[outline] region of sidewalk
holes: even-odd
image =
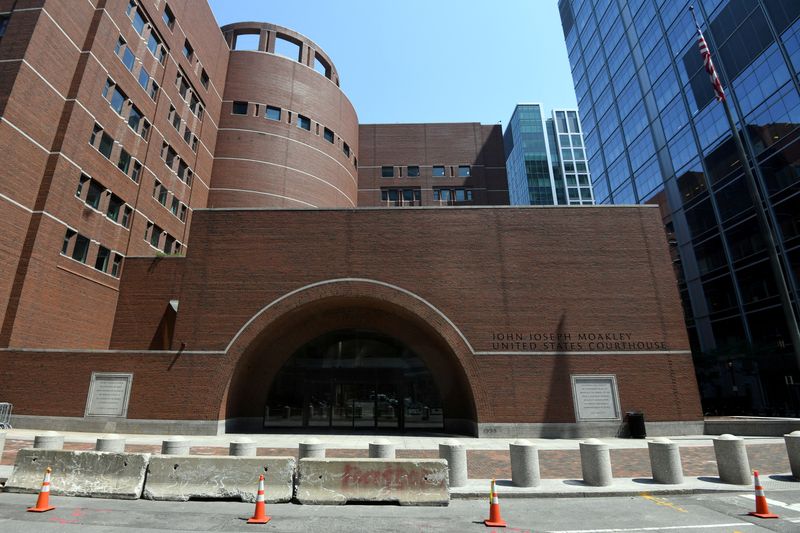
[[[297,455],[297,444],[314,436],[327,445],[327,457],[368,457],[368,442],[380,437],[387,439],[396,446],[398,458],[438,458],[438,444],[453,437],[449,435],[423,436],[256,434],[241,435],[229,434],[222,436],[192,436],[186,438],[192,443],[191,453],[198,455],[227,455],[229,441],[243,437],[250,438],[258,444],[258,455]],[[469,479],[509,479],[511,474],[508,445],[516,439],[476,438],[457,436],[467,449]],[[578,480],[582,478],[578,443],[584,439],[528,439],[539,447],[541,478],[556,480]],[[611,450],[612,469],[616,478],[649,478],[651,474],[646,439],[603,438]],[[704,476],[713,477],[718,476],[711,436],[684,436],[671,439],[680,444],[684,473],[687,479]],[[760,470],[764,475],[787,473],[790,469],[783,438],[745,437],[751,468]],[[18,449],[31,447],[34,436],[43,431],[15,429],[7,432],[5,448],[0,465],[13,465]],[[158,453],[165,435],[137,435],[125,435],[127,451]],[[92,450],[99,434],[64,432],[66,450]]]

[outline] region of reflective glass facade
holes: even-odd
[[[590,176],[584,146],[580,121],[576,110],[553,110],[553,117],[545,120],[541,104],[519,104],[515,109],[504,135],[510,201],[511,205],[592,205],[593,201]]]
[[[560,0],[559,5],[583,127],[597,203],[659,203],[672,253],[707,412],[800,412],[800,375],[791,353],[786,325],[752,205],[722,106],[716,101],[699,53],[688,0]],[[800,2],[783,0],[694,0],[695,9],[738,124],[744,132],[747,154],[757,162],[754,170],[766,202],[771,223],[777,230],[779,251],[793,299],[797,303],[800,262],[800,97]]]

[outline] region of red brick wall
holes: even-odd
[[[508,205],[509,201],[502,133],[501,127],[471,123],[443,123],[439,124],[385,124],[361,125],[359,129],[361,152],[359,163],[359,206],[386,206],[381,200],[381,188],[420,188],[422,206],[440,205],[433,198],[433,187],[465,188],[473,191],[472,205]],[[395,166],[395,178],[382,178],[381,166]],[[458,177],[458,165],[471,165],[471,176],[466,178]],[[432,177],[433,165],[445,165],[446,177]],[[420,166],[420,177],[408,177],[407,166]]]

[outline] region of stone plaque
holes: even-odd
[[[573,397],[577,422],[598,421],[621,420],[621,417],[616,379],[615,375],[571,375]]]
[[[132,374],[93,373],[90,386],[85,416],[126,417],[131,384],[133,376]]]

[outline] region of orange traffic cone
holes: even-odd
[[[491,482],[490,497],[490,507],[489,518],[483,522],[488,527],[506,527],[507,523],[501,518],[500,507],[495,485],[495,481],[494,478]]]
[[[779,518],[780,516],[770,513],[767,500],[765,496],[763,488],[760,483],[758,471],[754,471],[755,487],[755,496],[756,510],[747,514],[754,516],[767,519]]]
[[[264,476],[260,474],[257,494],[255,512],[254,516],[247,520],[247,523],[264,524],[270,521],[272,518],[266,515],[264,480]]]
[[[50,483],[50,479],[52,470],[49,466],[45,471],[44,479],[42,485],[35,507],[28,508],[27,512],[36,512],[40,513],[49,511],[55,509],[55,507],[49,505]]]

